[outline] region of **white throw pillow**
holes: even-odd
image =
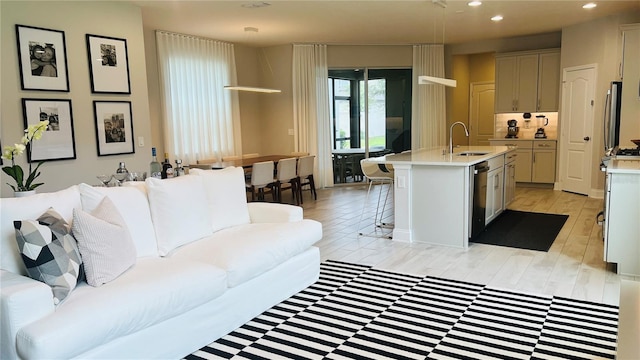
[[[124,219],[136,248],[138,257],[158,256],[157,243],[149,206],[145,185],[141,182],[142,186],[118,187],[94,187],[87,184],[81,184],[79,185],[83,210],[90,213],[94,211],[105,197],[108,196]]]
[[[250,223],[250,218],[247,201],[245,185],[244,170],[240,167],[228,167],[221,170],[214,170],[192,169],[189,173],[203,177],[204,185],[207,193],[208,205],[211,218],[212,228],[213,232],[230,227]]]
[[[201,176],[188,175],[169,179],[146,178],[146,181],[151,213],[158,243],[158,251],[161,256],[166,256],[174,249],[180,246],[212,234],[211,222],[208,214],[207,197]]]
[[[79,209],[74,209],[72,228],[72,232],[78,243],[78,247],[84,265],[87,283],[95,287],[100,286],[115,279],[136,263],[136,249],[129,233],[126,223],[109,197],[105,197],[98,206],[91,214]]]

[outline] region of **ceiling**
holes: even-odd
[[[485,0],[480,7],[469,7],[466,0],[437,0],[445,3],[444,8],[430,0],[355,1],[299,0],[267,0],[263,1],[241,0],[214,1],[164,0],[125,0],[142,7],[144,27],[205,37],[244,45],[261,47],[295,43],[352,44],[400,44],[435,43],[458,44],[483,40],[557,32],[564,27],[619,13],[634,11],[640,15],[640,0],[624,1],[596,0],[598,7],[588,10],[581,8],[588,1],[562,0],[549,1],[529,0]],[[491,16],[500,14],[505,19],[497,23],[490,21]],[[245,27],[257,28],[259,32],[245,31]]]

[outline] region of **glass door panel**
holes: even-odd
[[[360,160],[366,157],[377,156],[389,153],[404,151],[410,149],[411,99],[411,69],[343,69],[341,70],[329,70],[329,88],[333,130],[334,182],[338,184],[360,182],[364,180],[360,167]]]

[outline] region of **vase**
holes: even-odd
[[[32,190],[28,191],[15,191],[14,193],[14,197],[18,198],[19,197],[26,197],[37,194],[36,193],[36,190]]]

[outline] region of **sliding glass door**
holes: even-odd
[[[389,153],[395,153],[410,149],[411,137],[411,69],[368,69],[341,69],[329,70],[329,91],[332,120],[334,173],[334,183],[350,183],[363,181],[359,161],[366,157],[378,156]]]

